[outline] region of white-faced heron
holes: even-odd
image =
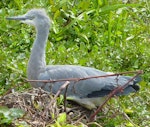
[[[21,22],[28,24],[30,24],[34,26],[36,30],[36,38],[33,44],[33,45],[30,57],[28,64],[27,76],[29,80],[54,80],[72,78],[82,78],[86,77],[93,76],[107,75],[108,73],[93,68],[81,66],[73,65],[46,65],[45,58],[45,49],[50,27],[50,20],[46,13],[44,9],[33,9],[29,11],[25,14],[26,15],[6,18],[9,20],[21,20]],[[72,100],[89,109],[93,109],[102,104],[106,96],[119,85],[120,86],[124,85],[125,83],[129,81],[132,77],[126,76],[120,76],[118,77],[118,81],[116,81],[117,76],[111,76],[113,77],[99,78],[95,78],[84,80],[79,81],[77,82],[71,81],[68,87],[66,95],[67,95],[67,99]],[[30,83],[34,87],[41,87],[41,85],[43,89],[47,91],[52,91],[55,95],[58,90],[60,86],[64,84],[64,81],[60,82],[50,83],[32,82]],[[126,95],[132,92],[135,92],[139,90],[139,86],[138,85],[139,80],[138,78],[129,83],[129,84],[124,90],[117,94],[118,95]],[[61,93],[62,94],[64,93],[64,89]]]

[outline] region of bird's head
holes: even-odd
[[[23,23],[29,24],[34,26],[37,27],[49,27],[50,25],[50,20],[46,13],[44,9],[31,9],[33,10],[29,10],[26,14],[19,16],[9,17],[5,19],[12,20],[19,20]]]

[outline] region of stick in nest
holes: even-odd
[[[66,94],[68,86],[70,82],[68,81],[66,81],[59,89],[55,95],[53,99],[54,100],[50,100],[52,101],[48,104],[43,113],[42,116],[43,118],[46,114],[46,111],[47,113],[49,108],[56,100],[56,99],[59,95],[63,89],[66,89],[64,95],[65,100],[64,98],[65,103],[64,104],[66,103]],[[65,106],[66,106],[66,105],[65,104]],[[66,108],[65,107],[65,109],[66,109]]]

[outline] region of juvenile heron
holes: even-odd
[[[45,58],[45,49],[50,27],[50,20],[46,13],[44,9],[32,9],[25,14],[21,16],[12,17],[6,18],[9,20],[19,20],[24,23],[33,25],[35,27],[36,31],[36,38],[33,44],[33,45],[29,61],[28,63],[27,76],[29,80],[54,80],[72,78],[82,78],[92,76],[97,76],[104,75],[108,74],[108,72],[104,72],[93,68],[80,66],[72,65],[46,65]],[[120,86],[124,85],[127,81],[128,81],[133,77],[125,76],[120,76],[118,77],[118,81],[116,81],[117,76],[112,76],[114,77],[98,78],[94,78],[80,81],[76,82],[71,81],[68,87],[66,95],[67,95],[67,99],[74,101],[85,107],[89,109],[93,109],[102,104],[106,96],[119,85]],[[64,82],[47,83],[43,83],[31,82],[32,87],[41,87],[45,90],[50,92],[51,91],[55,94]],[[129,83],[129,84],[124,90],[117,94],[118,95],[126,95],[132,92],[135,92],[139,90],[139,87],[137,83],[140,81],[136,78],[135,80]],[[64,89],[61,93],[62,94],[64,93]]]

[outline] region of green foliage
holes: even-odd
[[[20,109],[14,108],[9,109],[9,108],[1,106],[0,109],[0,125],[2,125],[7,124],[7,125],[11,124],[12,121],[23,116],[25,112],[24,111]]]
[[[77,126],[69,124],[67,124],[66,118],[66,116],[67,118],[66,113],[63,113],[59,114],[59,115],[57,119],[54,124],[48,125],[48,127],[85,127],[85,125],[83,124]]]
[[[144,74],[142,76],[143,80],[141,83],[141,91],[137,96],[136,104],[132,103],[132,107],[129,102],[133,100],[130,96],[122,101],[121,102],[124,108],[124,111],[133,111],[134,113],[130,112],[134,122],[139,126],[146,126],[149,120],[145,121],[144,118],[148,120],[150,100],[149,96],[150,84],[150,37],[149,35],[150,31],[149,27],[150,2],[147,0],[143,1],[138,0],[125,4],[120,0],[109,1],[105,0],[54,0],[32,0],[28,1],[12,0],[13,1],[5,0],[0,1],[0,27],[0,44],[1,48],[0,53],[0,94],[4,93],[9,89],[23,82],[22,78],[26,77],[26,68],[31,46],[35,37],[35,31],[30,27],[15,21],[6,21],[5,17],[23,14],[31,8],[45,8],[52,20],[52,25],[46,50],[47,64],[73,64],[94,67],[101,70],[108,71],[118,72],[134,70],[144,70]],[[130,127],[130,122],[122,118],[118,117],[114,119],[105,119],[101,121],[108,124],[105,126],[118,126],[125,122]],[[18,89],[23,89],[29,86],[26,84]],[[56,121],[60,124],[61,122]]]

